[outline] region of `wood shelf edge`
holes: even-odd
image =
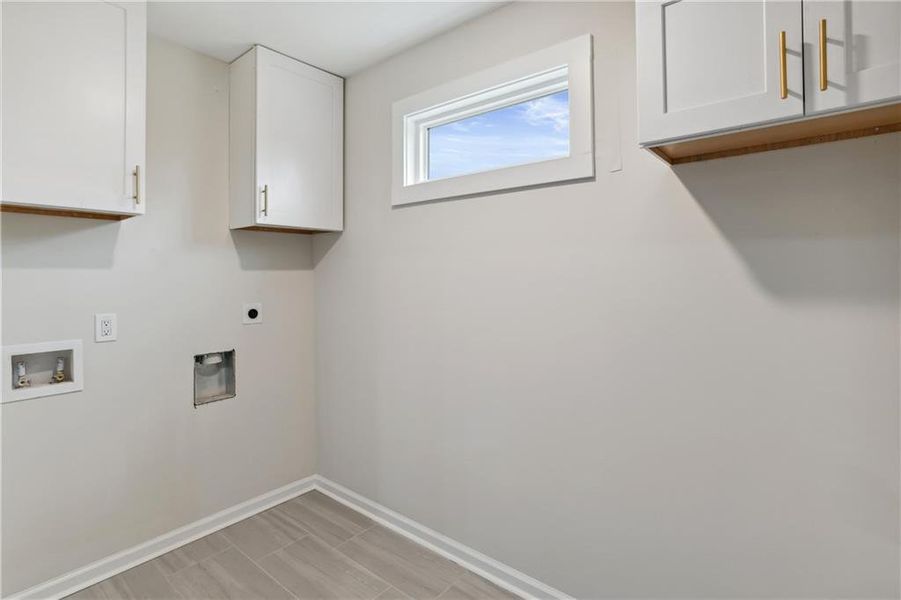
[[[901,131],[901,103],[809,118],[803,120],[738,131],[715,136],[647,147],[652,152],[669,164],[675,165],[804,146],[892,133]]]
[[[320,233],[342,233],[339,231],[316,229],[307,229],[265,226],[249,226],[245,227],[234,228],[235,231],[257,231],[283,233],[293,234],[310,235]]]
[[[82,211],[70,209],[56,209],[36,207],[30,207],[6,204],[0,204],[0,212],[43,215],[102,220],[119,221],[136,216],[136,215],[113,214],[89,211]]]

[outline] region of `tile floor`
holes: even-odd
[[[161,599],[287,599],[424,600],[509,599],[517,597],[454,563],[385,528],[317,491],[313,491],[191,543],[74,594],[69,599]]]

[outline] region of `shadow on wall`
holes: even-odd
[[[342,234],[339,231],[334,233],[325,233],[313,235],[313,262],[314,266],[318,266],[321,260],[325,258],[325,257],[340,238]]]
[[[272,232],[230,230],[231,238],[238,256],[241,269],[247,271],[259,270],[264,271],[280,270],[284,271],[313,269],[312,235]]]
[[[901,198],[901,135],[897,134],[676,166],[673,170],[763,288],[781,299],[864,302],[870,304],[896,304],[899,284],[899,209]]]
[[[0,237],[2,241],[2,269],[47,268],[109,269],[113,266],[115,250],[121,226],[121,222],[90,219],[6,213],[0,219]]]

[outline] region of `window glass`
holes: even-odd
[[[569,156],[570,135],[569,126],[569,91],[558,92],[430,128],[428,132],[428,180],[438,179]]]

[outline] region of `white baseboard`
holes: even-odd
[[[315,488],[315,476],[310,476],[226,509],[133,547],[7,597],[6,600],[42,600],[59,599],[177,548],[309,491]]]
[[[570,596],[452,539],[352,491],[322,476],[312,475],[164,534],[153,539],[7,597],[3,600],[57,600],[193,541],[312,490],[317,489],[388,528],[399,533],[498,585],[524,598],[550,598],[558,600],[573,600]]]
[[[433,551],[523,598],[549,598],[561,600],[572,600],[572,597],[480,552],[427,527],[332,481],[317,474],[315,478],[316,488],[340,502]]]

